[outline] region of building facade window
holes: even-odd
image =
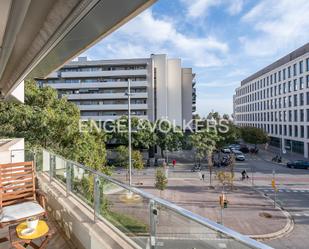
[[[303,61],[300,61],[299,64],[299,74],[302,74],[303,72]]]
[[[304,105],[304,93],[300,93],[299,98],[299,100],[300,104],[299,102],[300,106],[302,106]]]
[[[294,137],[298,137],[298,126],[296,125],[294,125]]]
[[[300,77],[299,80],[299,89],[302,90],[304,88],[303,77]]]

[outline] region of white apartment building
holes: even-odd
[[[264,129],[270,136],[272,145],[279,147],[283,145],[286,150],[301,153],[307,158],[309,153],[308,149],[309,145],[309,42],[301,47],[261,70],[245,79],[241,82],[241,86],[237,88],[234,97],[234,119],[236,124],[240,126],[254,126]]]
[[[195,110],[195,102],[194,75],[191,68],[181,68],[181,59],[170,59],[164,54],[153,55],[149,58],[133,59],[103,60],[87,60],[87,57],[79,57],[76,61],[72,61],[56,71],[52,73],[40,83],[56,88],[60,96],[66,96],[68,100],[77,104],[81,112],[81,118],[84,120],[90,119],[100,121],[113,120],[128,114],[128,102],[126,93],[129,79],[131,80],[131,115],[141,118],[146,118],[152,121],[162,118],[166,118],[175,122],[175,124],[182,127],[183,121],[187,122],[192,119],[192,114]]]

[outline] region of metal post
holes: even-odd
[[[37,166],[36,152],[36,150],[34,150],[33,153],[33,160],[34,168],[36,171],[37,172],[38,171]]]
[[[224,203],[225,199],[224,190],[224,186],[223,184],[222,195],[222,199],[223,203],[220,205],[221,209],[220,215],[221,217],[221,225],[223,225],[223,215]]]
[[[14,157],[12,153],[13,153],[12,149],[10,152],[10,163],[13,163],[13,157]]]
[[[151,249],[155,249],[157,248],[156,237],[156,231],[157,221],[158,211],[156,207],[155,202],[154,200],[150,200],[150,235],[149,244],[150,242],[150,247]]]
[[[131,81],[132,80],[128,79],[128,94],[127,92],[128,98],[128,141],[129,159],[129,184],[130,188],[132,184],[132,162],[131,139],[131,105],[130,101],[131,97]]]
[[[276,207],[276,189],[277,188],[273,187],[274,191],[274,207]],[[275,182],[275,170],[273,170],[273,179]]]
[[[50,155],[50,159],[49,172],[49,181],[52,182],[54,169],[55,157],[54,155],[50,154],[48,155]]]
[[[252,165],[251,169],[252,173],[252,177],[251,175],[252,179],[251,177],[252,186],[254,186],[254,168]]]
[[[97,220],[97,218],[100,213],[100,193],[101,195],[100,190],[100,180],[98,175],[95,175],[94,180],[94,222],[98,221]]]
[[[284,149],[285,151],[284,146],[283,129],[283,117],[284,119],[283,114],[283,109],[281,112],[281,152],[280,150],[281,160],[284,153]]]
[[[223,207],[221,205],[221,210],[220,214],[221,218],[220,217],[221,223],[222,226],[223,224]]]
[[[71,182],[72,176],[71,164],[70,162],[66,162],[66,196],[68,197],[71,191],[72,181]]]

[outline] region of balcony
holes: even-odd
[[[141,69],[137,70],[121,70],[101,71],[95,71],[75,72],[62,72],[61,75],[62,78],[72,78],[91,77],[104,77],[123,76],[143,76],[147,75],[147,70],[145,69]]]
[[[93,99],[125,99],[129,98],[124,94],[126,93],[89,93],[87,94],[72,94],[66,95],[69,101],[70,100],[76,100]],[[143,92],[141,93],[132,93],[133,97],[136,98],[148,98],[148,94],[147,92]]]
[[[154,196],[137,188],[128,186],[110,177],[85,166],[63,158],[46,150],[42,150],[33,154],[33,159],[36,163],[38,183],[40,187],[47,195],[47,200],[50,215],[59,225],[58,233],[50,243],[49,248],[69,248],[62,246],[72,242],[77,248],[123,248],[127,249],[134,248],[175,248],[179,249],[186,248],[205,248],[270,249],[270,247],[251,239],[236,232],[167,201]],[[61,231],[65,233],[65,240],[59,236]]]
[[[94,88],[127,88],[128,83],[125,81],[109,81],[105,82],[101,82],[77,83],[49,83],[44,85],[46,85],[56,89],[81,89],[85,88],[89,89]],[[131,83],[131,87],[147,87],[148,85],[147,81],[132,81]]]
[[[126,104],[104,104],[100,105],[78,105],[79,109],[82,111],[86,111],[107,110],[126,110],[128,109],[128,105]],[[146,110],[148,109],[148,105],[146,104],[131,104],[131,109],[134,110]]]
[[[120,119],[123,115],[108,115],[104,116],[81,116],[81,120],[88,120],[103,121],[107,121]],[[146,119],[149,117],[146,115],[131,115],[132,117],[136,117],[140,119]]]

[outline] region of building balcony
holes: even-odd
[[[63,96],[67,96],[68,100],[79,100],[96,99],[126,99],[128,98],[126,94],[125,96],[125,93],[90,93],[88,94],[71,94],[65,95]],[[132,96],[135,98],[148,98],[148,94],[147,92],[143,92],[141,93],[132,93]]]
[[[79,109],[82,111],[88,111],[109,110],[113,111],[116,110],[128,110],[128,105],[126,104],[103,104],[101,105],[78,105]],[[131,104],[131,109],[134,110],[146,110],[148,109],[148,105],[146,104]]]
[[[51,83],[45,84],[43,85],[49,86],[55,89],[82,89],[87,88],[85,89],[98,88],[125,88],[128,86],[128,82],[124,81],[110,81],[106,82],[97,82],[77,83]],[[148,85],[147,81],[131,81],[131,87],[147,87]]]
[[[74,248],[109,248],[113,249],[172,248],[222,248],[222,242],[230,248],[257,249],[272,249],[270,247],[251,239],[236,232],[167,201],[154,196],[140,189],[129,186],[102,173],[75,162],[63,158],[46,150],[41,150],[31,155],[35,163],[39,188],[47,194],[49,217],[57,223],[58,232],[51,241],[48,248],[72,248],[68,245],[74,245]]]
[[[105,116],[81,116],[81,120],[90,120],[101,121],[105,121],[116,120],[122,117],[124,115],[107,115]],[[146,119],[149,117],[146,115],[131,115],[132,117],[136,117],[140,119]]]
[[[140,69],[136,70],[121,70],[101,71],[95,71],[75,72],[62,72],[61,75],[62,78],[74,78],[93,77],[105,77],[124,76],[143,76],[147,75],[148,71],[145,69]]]

